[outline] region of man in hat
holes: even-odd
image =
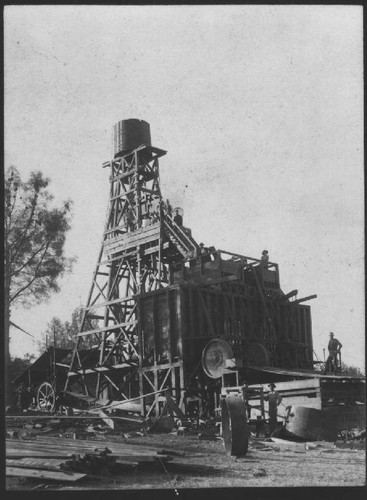
[[[269,257],[268,252],[267,250],[263,250],[261,258],[261,266],[265,269],[269,268],[268,267]]]
[[[338,354],[339,354],[342,347],[342,344],[335,338],[334,337],[334,333],[330,332],[329,336],[329,340],[328,347],[329,355],[326,362],[325,369],[325,373],[334,372],[338,367]]]
[[[204,246],[204,243],[200,243],[199,246],[199,252],[202,257],[201,260],[202,263],[210,262],[211,260],[209,253],[208,255],[209,248]]]
[[[270,426],[269,432],[271,436],[275,430],[277,425],[277,408],[281,402],[282,398],[279,393],[275,389],[276,387],[274,383],[271,383],[267,386],[270,388],[270,392],[268,394],[265,399],[269,401],[269,428]]]
[[[183,218],[181,214],[180,213],[178,208],[175,208],[174,215],[173,219],[176,224],[180,227],[184,226],[183,225]]]

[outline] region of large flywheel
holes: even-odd
[[[230,345],[226,340],[222,339],[211,339],[204,348],[202,354],[202,364],[204,372],[211,378],[216,379],[221,377],[225,372],[229,365],[233,364],[230,362],[233,358],[233,353],[232,349]]]
[[[55,410],[56,404],[56,396],[54,388],[49,382],[43,382],[39,387],[37,393],[37,410],[43,411],[51,413]]]

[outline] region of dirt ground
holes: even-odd
[[[51,490],[146,490],[160,489],[171,490],[177,496],[181,490],[189,488],[276,487],[343,486],[366,486],[365,442],[356,442],[348,444],[340,443],[336,449],[326,445],[314,449],[293,451],[272,449],[254,439],[250,440],[249,450],[244,458],[235,458],[227,455],[221,437],[214,441],[199,440],[197,435],[150,434],[129,438],[127,442],[162,448],[184,451],[186,456],[175,456],[173,461],[165,464],[154,464],[138,470],[126,472],[122,475],[104,479],[87,479],[72,485],[60,484],[48,482],[40,484],[40,480],[21,478],[7,478],[7,490],[20,490],[42,489]],[[199,465],[211,467],[211,470],[189,471],[180,468],[180,464],[187,464],[182,467]]]

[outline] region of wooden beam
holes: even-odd
[[[110,305],[122,303],[134,299],[131,297],[124,297],[120,298],[102,302],[98,304],[94,304],[90,306],[84,308],[87,312],[87,310],[91,310],[102,307],[108,306]]]
[[[317,296],[316,294],[313,295],[311,295],[294,301],[293,304],[298,304],[302,302],[307,301],[318,297]]]
[[[52,458],[45,459],[41,457],[37,458],[31,457],[20,459],[10,458],[6,458],[6,466],[10,466],[17,467],[37,469],[50,470],[60,470],[60,465],[65,462],[65,458],[56,458],[50,459]]]
[[[298,290],[292,290],[292,291],[288,293],[281,297],[282,300],[286,300],[298,294]]]
[[[78,337],[84,336],[97,333],[96,334],[104,332],[111,331],[128,326],[134,325],[137,324],[137,321],[128,321],[130,322],[125,322],[114,325],[110,325],[102,328],[97,329],[84,332],[79,332]]]
[[[70,372],[66,375],[68,376],[74,376],[79,374],[83,374],[85,375],[95,373],[102,373],[111,371],[113,369],[131,368],[131,364],[126,363],[122,363],[114,366],[113,365],[108,367],[102,366],[97,367],[93,368],[89,368],[84,370],[79,370],[75,372]]]
[[[102,420],[113,430],[115,430],[115,423],[113,419],[109,417],[108,416],[103,410],[99,410],[99,414]]]
[[[75,482],[87,476],[87,474],[83,474],[70,471],[65,472],[61,471],[50,471],[30,469],[16,467],[6,466],[6,477],[12,476],[21,477],[35,478],[39,480],[44,479],[60,481]]]

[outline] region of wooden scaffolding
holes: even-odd
[[[167,153],[150,145],[149,125],[144,121],[144,142],[123,121],[118,131],[125,142],[134,144],[131,148],[117,147],[114,158],[102,165],[110,170],[110,193],[103,238],[77,341],[68,370],[64,393],[89,401],[99,401],[106,404],[113,401],[136,401],[127,407],[146,415],[161,414],[161,390],[169,388],[179,407],[187,410],[192,401],[199,402],[199,410],[203,413],[205,404],[216,405],[215,397],[220,391],[220,380],[208,378],[202,365],[202,354],[209,341],[221,338],[231,345],[237,374],[247,377],[246,366],[272,366],[284,368],[312,368],[312,337],[310,307],[299,303],[312,297],[294,300],[297,290],[284,294],[280,288],[278,264],[268,262],[264,266],[261,260],[198,245],[178,214],[162,199],[159,176],[159,159]],[[85,352],[84,338],[94,339],[94,346]]]
[[[182,363],[170,356],[162,361],[155,349],[144,353],[144,332],[139,326],[139,311],[138,302],[140,295],[169,286],[173,266],[197,254],[198,245],[184,226],[175,222],[171,207],[163,202],[159,181],[159,159],[167,152],[147,145],[142,145],[103,165],[110,168],[110,185],[109,204],[102,243],[82,321],[82,325],[69,369],[65,389],[66,393],[76,394],[80,393],[97,400],[123,400],[149,393],[157,393],[167,385],[175,386],[182,370]],[[91,351],[91,357],[98,351],[98,362],[91,366],[90,358],[79,356],[82,349],[82,337],[93,337],[95,345]],[[147,400],[141,399],[141,412],[145,415]],[[155,406],[150,400],[150,412],[156,411]],[[153,403],[158,404],[158,394],[154,394]]]

